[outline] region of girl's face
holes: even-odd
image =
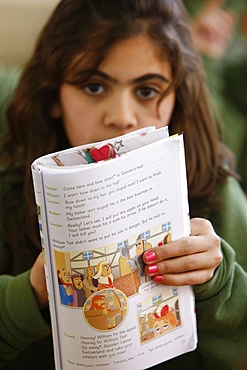
[[[168,125],[173,109],[175,101],[175,92],[172,92],[157,106],[161,95],[172,80],[172,73],[170,64],[165,58],[161,58],[158,50],[147,36],[142,35],[119,42],[111,48],[95,73],[81,88],[65,83],[60,86],[60,104],[53,109],[53,117],[62,117],[66,133],[71,145],[75,146],[99,141],[121,135],[137,129],[149,126],[154,126],[158,128]]]

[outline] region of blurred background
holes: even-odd
[[[247,92],[247,0],[183,0],[191,22],[192,30],[196,46],[202,57],[205,69],[205,75],[216,120],[220,126],[224,126],[224,132],[223,139],[236,155],[238,170],[242,177],[241,182],[247,195]],[[0,128],[5,119],[4,115],[7,104],[7,99],[17,84],[22,70],[31,55],[39,33],[52,11],[60,0],[0,0]]]
[[[40,30],[46,21],[52,10],[59,1],[60,0],[0,0],[0,62],[7,66],[19,66],[26,62],[30,55]]]

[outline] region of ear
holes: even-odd
[[[55,104],[51,107],[51,111],[50,113],[52,118],[57,119],[61,117],[62,115],[60,104],[61,103],[53,103]]]

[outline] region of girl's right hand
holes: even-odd
[[[48,305],[48,295],[46,287],[46,283],[44,265],[43,256],[43,252],[41,252],[37,258],[31,270],[30,277],[31,286],[32,286],[36,300],[40,309],[45,309]]]

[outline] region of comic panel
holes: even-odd
[[[87,299],[96,292],[109,289],[115,289],[122,292],[126,297],[130,297],[140,292],[140,287],[149,282],[151,278],[144,274],[144,266],[142,256],[145,251],[158,245],[162,245],[168,243],[172,240],[172,230],[170,222],[166,222],[134,235],[133,235],[126,240],[122,240],[113,244],[90,250],[85,250],[85,245],[80,252],[68,252],[54,251],[57,274],[57,279],[60,296],[61,304],[68,307],[83,307]]]
[[[178,292],[176,287],[165,287],[163,291],[155,295],[152,295],[146,299],[138,303],[136,307],[137,316],[139,327],[139,333],[141,345],[142,344],[165,334],[181,326],[182,324],[180,312],[180,308]]]

